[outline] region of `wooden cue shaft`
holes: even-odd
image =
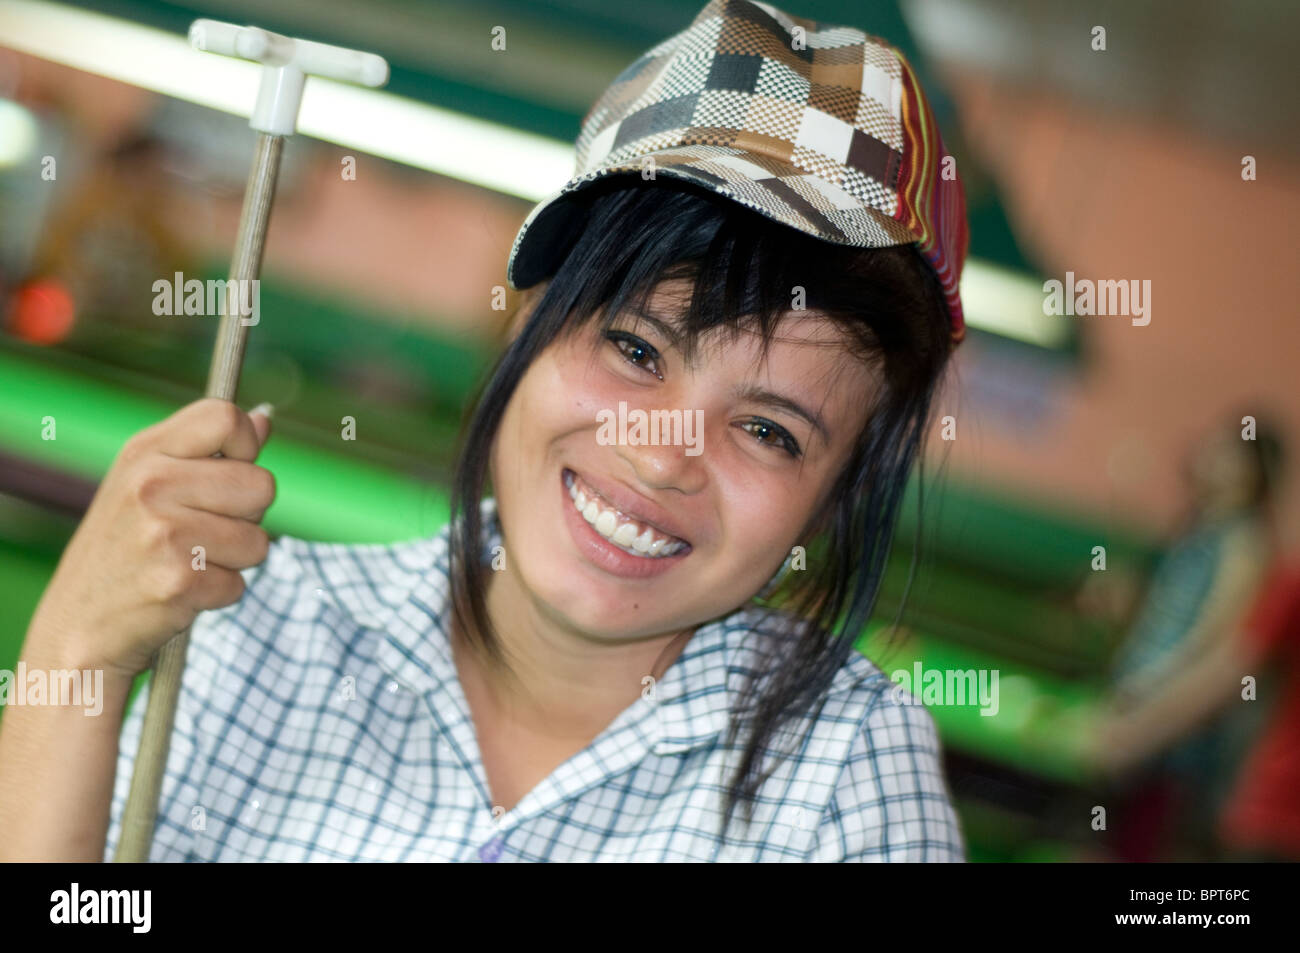
[[[231,401],[236,399],[248,328],[236,302],[244,300],[246,282],[258,278],[285,137],[259,133],[247,184],[229,278],[239,281],[232,295],[229,284],[212,357],[205,396]],[[156,651],[144,719],[129,792],[122,819],[122,829],[114,862],[144,862],[148,860],[189,640],[189,626]]]

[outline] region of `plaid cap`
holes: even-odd
[[[934,117],[910,65],[896,48],[859,30],[791,16],[770,5],[749,0],[711,0],[687,28],[642,55],[615,79],[585,117],[577,142],[575,177],[532,210],[515,238],[506,271],[512,288],[525,288],[553,274],[568,253],[584,219],[572,196],[592,183],[613,175],[645,172],[693,182],[784,224],[831,243],[869,248],[916,243],[944,289],[955,345],[966,334],[958,286],[968,244],[964,190],[942,143]]]

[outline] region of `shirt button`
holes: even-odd
[[[490,841],[479,849],[479,856],[481,861],[487,863],[493,863],[498,860],[503,849],[503,840],[499,837],[495,837]]]

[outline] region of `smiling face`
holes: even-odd
[[[656,288],[645,316],[618,315],[607,333],[596,319],[551,343],[527,370],[510,400],[494,442],[491,471],[510,571],[508,583],[548,617],[595,640],[630,640],[681,631],[731,611],[754,596],[795,545],[803,541],[863,427],[877,384],[871,371],[849,353],[843,333],[813,310],[785,316],[763,357],[760,337],[746,331],[733,340],[720,330],[701,340],[689,366],[672,336],[690,286],[670,281]],[[636,440],[636,412],[674,412],[684,422],[703,424],[700,432],[660,432],[658,445]],[[618,442],[620,403],[628,440]]]

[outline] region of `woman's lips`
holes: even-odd
[[[620,548],[635,555],[653,558],[672,555],[688,547],[685,541],[650,522],[622,511],[572,471],[565,469],[563,476],[575,508],[597,532]]]
[[[562,468],[560,484],[565,521],[580,551],[598,567],[619,576],[641,578],[661,574],[676,565],[691,552],[690,543],[665,533],[656,525],[633,518],[612,506],[573,471]],[[577,505],[578,501],[583,504],[581,512]]]

